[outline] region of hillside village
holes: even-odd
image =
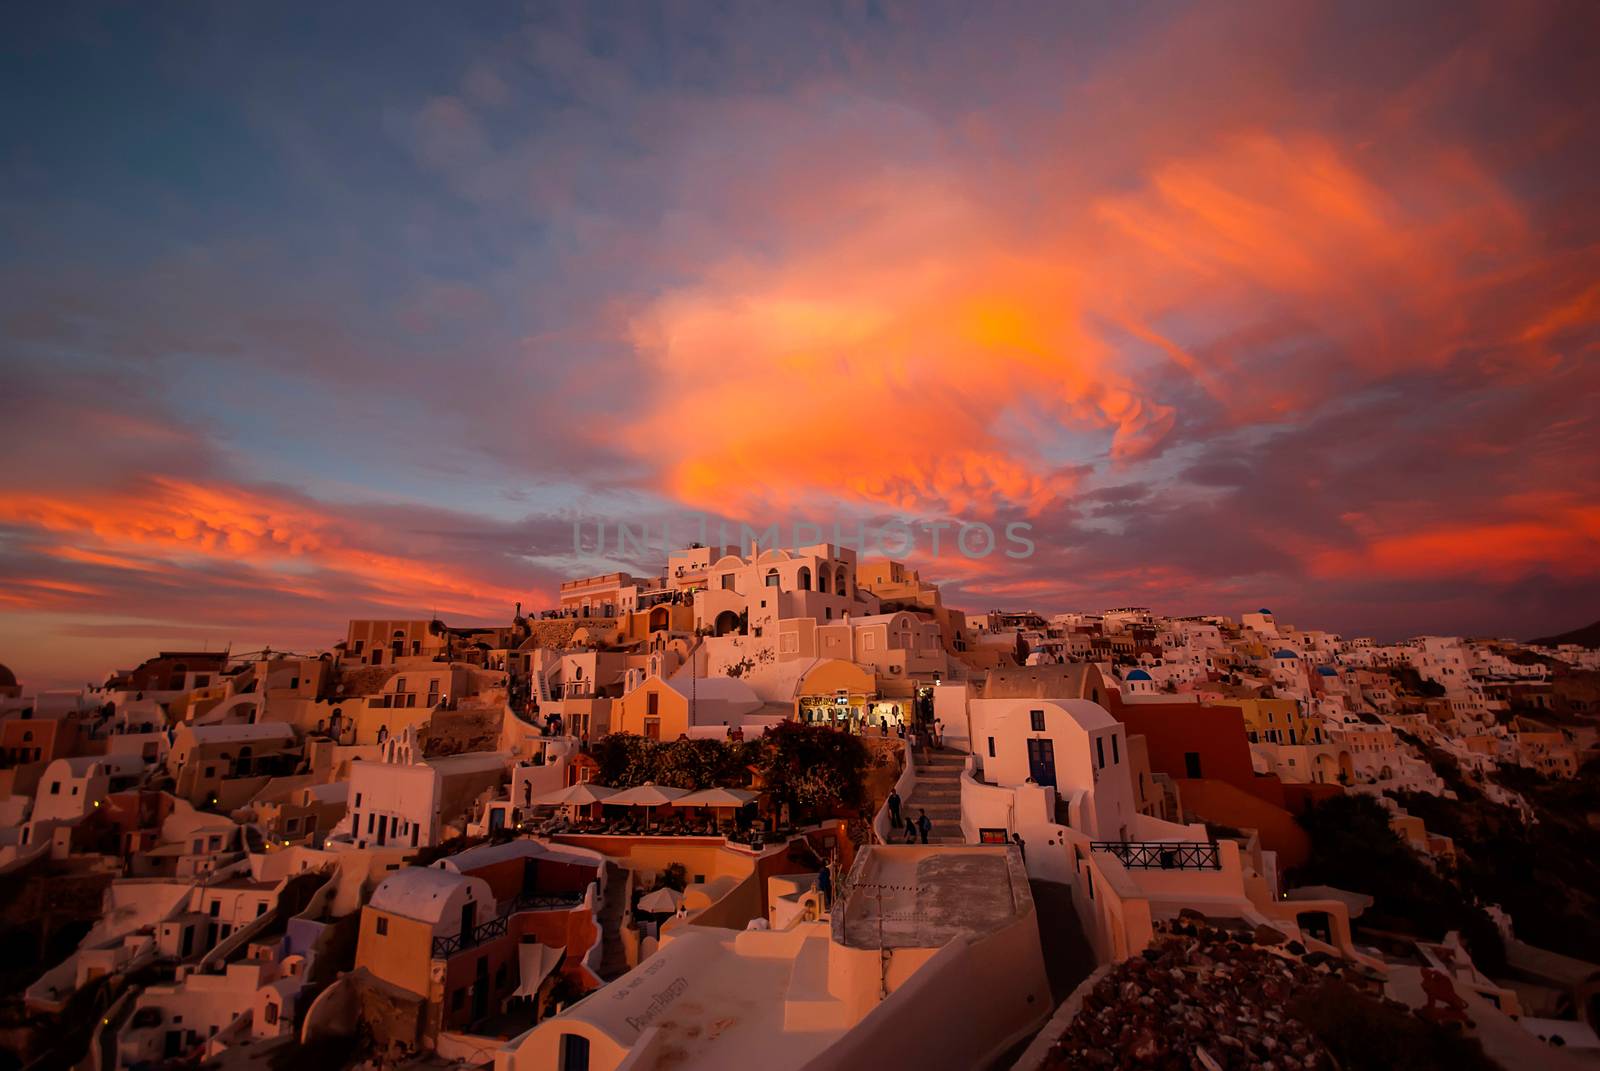
[[[1455,1066],[1578,1067],[1600,1061],[1600,650],[1574,643],[1429,636],[1388,644],[1285,622],[1268,609],[1176,619],[1142,606],[1055,614],[955,609],[908,565],[824,543],[793,550],[692,546],[672,554],[657,576],[615,572],[563,582],[556,602],[477,627],[421,617],[354,621],[326,651],[162,651],[81,691],[33,691],[0,666],[0,913],[7,940],[0,1068],[494,1067],[495,1071],[744,1068],[1192,1066],[1354,1067],[1340,1046],[1352,1029],[1420,1040]],[[1199,1010],[1151,1021],[1152,998]]]

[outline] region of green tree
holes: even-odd
[[[633,787],[657,779],[659,744],[632,733],[611,733],[593,742],[589,752],[599,766],[598,779],[601,784],[619,788]]]
[[[724,741],[712,739],[679,739],[658,747],[655,765],[657,784],[696,790],[707,788],[717,783],[718,774],[728,765],[729,745]]]
[[[660,873],[658,883],[681,893],[686,889],[688,882],[688,874],[687,867],[682,862],[671,862]]]
[[[757,765],[767,790],[775,800],[788,803],[800,814],[823,816],[839,812],[853,813],[860,808],[864,775],[869,759],[866,747],[856,736],[824,727],[785,722],[768,731],[761,739],[762,748]]]

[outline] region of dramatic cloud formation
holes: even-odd
[[[278,12],[73,11],[37,18],[6,44],[1,107],[15,140],[0,176],[0,451],[0,659],[41,684],[95,675],[160,643],[327,644],[348,615],[430,613],[503,620],[516,600],[541,606],[563,576],[630,562],[625,554],[573,553],[572,520],[945,520],[1032,523],[1036,553],[1026,561],[919,549],[916,562],[959,606],[1148,604],[1179,613],[1271,606],[1295,622],[1388,636],[1420,630],[1540,633],[1593,619],[1600,597],[1600,245],[1592,56],[1600,15],[1586,6],[1271,4],[1138,10],[907,5],[598,11],[559,4],[529,16],[342,6],[309,28]]]

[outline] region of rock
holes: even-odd
[[[1255,944],[1261,945],[1272,946],[1283,944],[1288,938],[1279,930],[1266,924],[1260,924],[1254,930],[1252,936]]]

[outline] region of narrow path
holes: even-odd
[[[1030,879],[1029,884],[1035,905],[1042,950],[1054,1000],[1058,1005],[1096,968],[1095,954],[1082,931],[1069,884]]]

